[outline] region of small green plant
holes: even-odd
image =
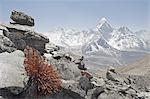
[[[38,94],[45,94],[43,95],[55,93],[60,91],[61,89],[61,81],[58,75],[58,74],[53,68],[50,64],[48,64],[47,60],[42,57],[37,50],[31,47],[27,46],[24,51],[25,57],[24,63],[25,69],[27,73],[27,74],[32,80],[33,84],[35,84],[37,88],[36,87]]]

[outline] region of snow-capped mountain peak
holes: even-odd
[[[107,18],[102,18],[99,22],[97,26],[97,28],[100,28],[104,25],[108,25],[109,26],[110,25],[106,19]]]
[[[106,40],[108,40],[110,38],[110,34],[113,30],[113,28],[112,27],[106,19],[107,18],[102,18],[98,24],[97,27],[98,31],[103,35]]]
[[[98,24],[97,26],[98,28],[102,26],[103,24],[107,23],[107,22],[106,18],[102,18]]]

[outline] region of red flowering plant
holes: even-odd
[[[27,74],[32,80],[33,84],[37,85],[36,86],[37,91],[38,93],[46,95],[49,94],[55,93],[60,91],[61,89],[61,81],[59,77],[57,72],[53,68],[50,64],[48,64],[47,60],[43,58],[37,50],[31,47],[27,46],[24,51],[25,57],[24,63],[25,69],[27,73]]]

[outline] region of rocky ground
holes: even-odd
[[[134,72],[133,67],[138,71],[137,68],[141,68],[142,64],[138,64],[141,65],[136,67],[134,65],[116,69],[110,66],[107,70],[99,71],[92,70],[86,67],[86,64],[84,64],[84,56],[77,55],[72,52],[68,52],[61,48],[49,42],[48,38],[38,33],[33,30],[34,22],[33,18],[21,12],[13,11],[11,17],[15,23],[7,24],[0,24],[0,30],[2,30],[3,35],[0,35],[0,93],[0,99],[32,99],[36,98],[43,99],[150,99],[150,81],[149,72],[141,71],[146,74],[142,75],[138,72],[131,74]],[[55,69],[58,71],[60,78],[62,82],[62,90],[58,93],[54,93],[51,95],[44,95],[46,96],[38,95],[34,96],[32,89],[34,85],[31,84],[23,65],[24,57],[23,51],[26,45],[36,48],[48,61],[53,67]],[[150,65],[147,64],[144,69],[148,69]],[[149,59],[146,60],[149,62]],[[127,71],[132,70],[129,72]]]

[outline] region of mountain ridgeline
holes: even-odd
[[[76,29],[70,29],[60,28],[53,30],[52,30],[48,33],[44,34],[49,37],[50,41],[58,45],[63,47],[69,51],[72,50],[76,53],[79,53],[84,55],[87,60],[86,63],[90,65],[98,66],[104,66],[102,67],[109,65],[116,66],[128,64],[134,61],[143,56],[150,51],[150,42],[149,37],[150,39],[149,31],[145,30],[141,30],[136,32],[131,31],[128,27],[122,26],[124,27],[117,28],[113,27],[105,18],[102,18],[95,28],[80,31]]]

